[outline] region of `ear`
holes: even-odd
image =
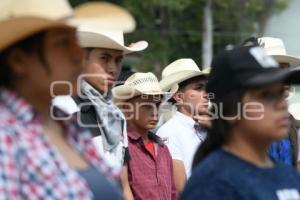
[[[173,96],[173,99],[178,103],[183,103],[184,101],[184,93],[180,92],[176,92]]]
[[[27,65],[28,55],[23,51],[19,49],[15,48],[16,49],[12,49],[8,54],[7,59],[7,63],[11,68],[15,76],[20,77],[26,75],[27,71]]]

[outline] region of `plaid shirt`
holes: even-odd
[[[128,177],[131,189],[135,200],[172,200],[176,199],[176,192],[174,180],[173,176],[173,172],[172,159],[168,149],[163,143],[161,139],[153,133],[149,133],[149,139],[153,141],[156,149],[156,155],[154,158],[151,154],[146,148],[143,141],[141,137],[137,132],[128,129],[128,133],[129,141],[128,146],[131,159],[129,160],[128,165]]]
[[[33,110],[33,108],[23,99],[19,97],[14,93],[3,88],[0,88],[0,199],[7,199],[11,200],[24,199],[38,200],[45,199],[78,199],[83,200],[88,199],[92,199],[92,194],[85,180],[73,169],[68,165],[60,154],[49,142],[43,133],[41,122],[41,116]],[[60,121],[66,135],[67,140],[71,146],[79,152],[90,164],[106,174],[110,171],[98,156],[93,145],[92,145],[90,132],[84,130],[77,126],[73,118],[69,120]]]

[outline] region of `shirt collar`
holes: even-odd
[[[175,116],[175,117],[179,119],[181,123],[185,124],[186,126],[194,128],[195,122],[195,120],[193,118],[186,115],[178,111],[176,111]]]
[[[18,120],[22,121],[26,123],[32,121],[34,117],[35,117],[39,114],[38,113],[34,111],[33,107],[23,98],[17,95],[17,93],[13,91],[6,88],[1,87],[0,90],[0,104],[2,104],[14,114]]]
[[[139,133],[135,131],[128,127],[127,130],[128,137],[133,140],[137,141],[142,139],[140,134],[137,134]],[[160,144],[158,145],[163,145],[164,143],[164,141],[158,136],[154,133],[150,131],[149,130],[148,135],[149,140],[153,141],[154,142]]]

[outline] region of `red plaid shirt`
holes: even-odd
[[[25,199],[37,200],[46,199],[92,199],[92,194],[85,180],[72,168],[67,164],[60,154],[49,142],[43,133],[41,122],[41,117],[32,108],[27,102],[12,92],[2,88],[0,90],[0,199],[12,199],[10,200]],[[105,173],[109,173],[109,169],[99,158],[91,141],[91,136],[89,132],[84,130],[79,127],[74,119],[61,121],[67,139],[70,145],[75,149],[93,166]]]
[[[148,150],[147,150],[141,137],[138,133],[132,130],[128,130],[129,143],[128,147],[129,149],[129,153],[131,158],[128,163],[128,177],[131,189],[135,200],[141,200],[139,199],[148,200],[171,200],[176,199],[176,191],[173,176],[173,172],[172,159],[168,149],[163,143],[160,138],[152,133],[149,133],[149,137],[154,143],[156,154],[155,159]]]

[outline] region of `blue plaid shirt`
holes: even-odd
[[[277,163],[283,163],[289,165],[293,165],[293,149],[292,144],[289,137],[286,138],[279,141],[273,142],[270,147],[269,152],[270,157]]]

